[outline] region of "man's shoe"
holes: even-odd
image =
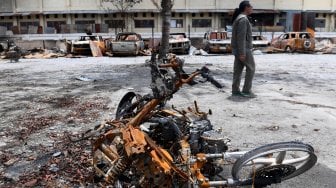
[[[243,97],[242,93],[238,91],[239,92],[232,92],[232,96],[239,97]]]
[[[252,98],[254,98],[258,96],[251,92],[242,92],[241,95],[245,97]]]

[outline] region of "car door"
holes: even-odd
[[[290,39],[290,35],[287,33],[285,34],[284,34],[280,40],[280,47],[281,49],[285,49],[287,46]]]

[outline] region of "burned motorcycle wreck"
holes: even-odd
[[[313,167],[317,160],[314,150],[310,145],[299,142],[284,142],[265,145],[250,151],[228,151],[229,140],[219,132],[215,130],[207,117],[211,112],[201,112],[195,101],[194,106],[181,110],[174,107],[168,108],[164,104],[185,84],[194,85],[196,76],[201,76],[218,87],[222,86],[211,76],[210,69],[203,67],[190,74],[186,74],[183,68],[184,61],[172,55],[166,59],[159,60],[154,56],[146,62],[151,67],[152,82],[151,86],[153,94],[141,96],[132,92],[126,94],[119,103],[115,119],[103,122],[97,130],[98,133],[93,144],[93,165],[98,175],[104,180],[105,184],[115,187],[215,187],[249,185],[256,187],[262,187],[289,179],[301,174]],[[231,165],[229,174],[224,169],[226,165]]]

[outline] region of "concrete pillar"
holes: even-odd
[[[287,11],[286,18],[286,31],[292,31],[293,29],[293,17],[294,13],[291,11]]]
[[[70,14],[67,14],[66,19],[66,24],[72,24],[73,23],[72,20],[72,16],[74,15]]]
[[[39,17],[39,25],[42,26],[43,30],[47,27],[46,26],[45,20],[43,14],[40,14]]]
[[[213,27],[214,28],[220,28],[219,23],[218,19],[219,21],[219,18],[218,13],[214,13],[216,12],[212,13]]]
[[[156,32],[161,32],[162,30],[162,22],[161,13],[160,11],[157,15],[157,21]]]
[[[330,28],[329,26],[330,30],[328,31],[333,32],[335,31],[335,14],[331,13],[333,14],[330,14]]]
[[[190,13],[186,13],[185,16],[185,32],[188,33],[188,28],[190,24],[190,30],[191,28],[191,19],[190,21],[191,14]]]

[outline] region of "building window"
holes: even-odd
[[[148,15],[145,13],[144,12],[142,16],[145,17]]]
[[[47,28],[45,29],[45,33],[53,33],[54,31],[55,29],[56,31],[56,33],[61,33],[61,25],[65,25],[67,23],[64,21],[47,21]]]
[[[12,22],[0,22],[0,26],[8,28],[6,29],[8,30],[12,30],[13,24]]]
[[[281,26],[285,27],[286,25],[286,19],[283,18],[278,20],[280,21],[277,23],[277,26]]]
[[[13,19],[13,16],[10,16],[9,19]]]
[[[220,26],[221,28],[225,28],[229,25],[231,25],[231,19],[229,18],[221,18],[220,21]]]
[[[109,25],[108,26],[108,28],[125,28],[125,20],[105,20],[105,24]]]
[[[196,15],[196,13],[192,13],[192,17],[195,17]]]
[[[94,27],[95,21],[93,20],[77,20],[76,22],[75,20],[76,28],[78,33],[87,33],[89,31],[94,32]]]
[[[83,18],[87,18],[87,15],[85,14],[83,14]]]
[[[320,28],[325,28],[326,25],[325,20],[326,19],[316,19],[315,22],[315,27]]]
[[[212,20],[210,19],[192,19],[192,27],[201,27],[199,28],[211,27],[212,25]]]
[[[114,18],[118,17],[117,16],[117,14],[113,13],[112,16]]]
[[[95,14],[91,14],[91,18],[95,18]]]
[[[1,16],[1,18],[0,16],[1,20],[4,20],[4,16]]]
[[[63,14],[62,17],[65,18],[66,18],[66,14]]]
[[[138,17],[138,14],[136,13],[134,13],[134,17]]]
[[[173,12],[172,15],[172,17],[175,17],[175,12]]]
[[[154,13],[152,11],[151,16],[152,17],[154,17]]]
[[[183,13],[179,13],[179,17],[183,17]]]
[[[204,13],[200,13],[200,17],[204,17]]]
[[[77,18],[78,18],[78,14],[75,14],[74,17]]]
[[[23,34],[37,34],[37,30],[39,25],[39,22],[20,22],[20,33]]]
[[[95,21],[93,20],[79,20],[75,21],[75,24],[95,24]]]
[[[28,15],[27,18],[30,19],[31,19],[31,15]]]
[[[150,28],[154,27],[154,20],[134,20],[135,29],[136,28]]]
[[[286,12],[281,12],[279,16],[279,17],[284,18],[286,17]]]
[[[170,24],[172,28],[183,28],[183,19],[171,19],[171,24]]]
[[[209,15],[207,16],[212,17],[212,13],[211,12],[207,14]]]
[[[107,16],[108,18],[108,14],[104,14],[105,19]]]
[[[65,25],[66,23],[66,21],[47,21],[47,28],[45,29],[45,33],[53,33],[54,31],[55,29],[57,33],[61,33],[61,25]]]
[[[51,17],[48,15],[46,15],[46,18],[49,19]]]

